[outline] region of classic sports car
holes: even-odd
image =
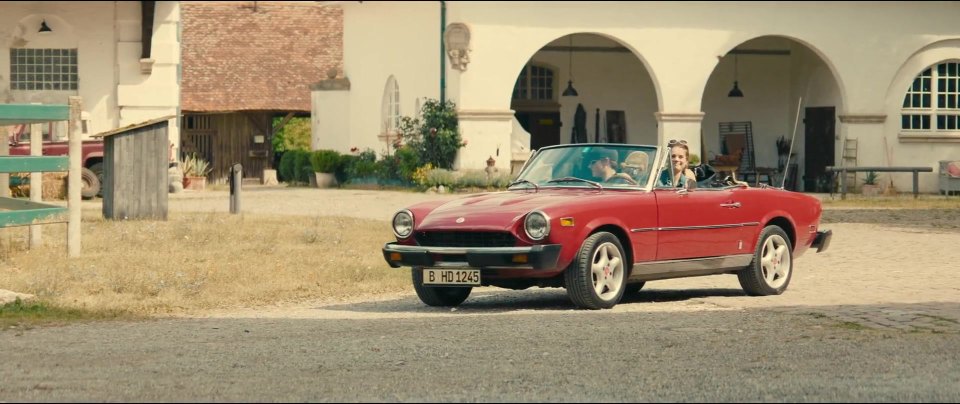
[[[822,209],[818,198],[769,186],[751,187],[724,177],[705,164],[694,168],[697,178],[680,187],[662,183],[662,171],[670,169],[667,147],[608,144],[576,144],[545,147],[536,152],[506,191],[470,195],[454,201],[421,203],[398,211],[391,222],[397,242],[388,242],[381,251],[390,267],[412,267],[412,284],[421,301],[432,306],[457,306],[465,300],[474,286],[494,286],[513,289],[532,287],[564,287],[575,306],[590,309],[612,308],[627,293],[637,293],[647,281],[717,274],[736,274],[747,295],[780,295],[790,283],[794,260],[812,247],[818,252],[828,248],[832,233],[818,229]],[[600,156],[609,158],[618,173],[603,182],[591,168]]]

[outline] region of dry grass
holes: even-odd
[[[113,221],[104,219],[95,211],[85,211],[82,226],[83,250],[81,258],[66,259],[65,237],[66,225],[43,225],[44,247],[32,251],[26,249],[27,228],[6,228],[0,237],[0,288],[38,295],[41,300],[60,307],[107,311],[119,310],[139,314],[191,312],[217,308],[246,307],[318,299],[336,299],[410,289],[409,270],[391,269],[382,259],[381,246],[393,238],[387,222],[348,218],[234,215],[217,213],[171,214],[169,221]]]

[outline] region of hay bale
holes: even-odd
[[[50,173],[43,173],[42,177],[43,185],[41,194],[42,200],[46,201],[51,200],[65,200],[67,197],[67,173],[52,172]],[[28,184],[16,186],[10,186],[11,194],[15,197],[29,197],[31,185]],[[11,174],[11,177],[15,175],[27,178],[29,178],[29,174]]]

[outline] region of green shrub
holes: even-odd
[[[359,178],[376,176],[377,172],[376,158],[376,154],[373,150],[368,148],[357,156],[351,156],[342,164],[347,178]]]
[[[499,189],[505,189],[514,179],[510,173],[502,172],[496,174],[490,178],[489,186]]]
[[[351,178],[348,174],[348,169],[355,164],[359,157],[353,155],[345,154],[340,156],[340,163],[335,173],[334,173],[338,183],[343,184],[347,182]]]
[[[295,161],[295,151],[287,151],[282,154],[280,161],[279,168],[280,180],[286,182],[291,182],[295,180],[295,171],[294,167]]]
[[[309,183],[309,178],[313,173],[313,169],[310,163],[310,152],[302,150],[296,150],[292,151],[294,154],[294,177],[296,181],[304,184]]]
[[[458,121],[455,105],[451,100],[442,104],[436,100],[428,99],[423,105],[420,118],[402,117],[399,129],[402,138],[408,146],[415,150],[420,164],[429,163],[438,168],[451,169],[459,149],[465,145],[462,141],[458,128]]]
[[[397,178],[398,178],[406,182],[412,182],[414,173],[421,164],[420,157],[415,149],[408,145],[404,145],[397,149],[395,154],[398,159],[398,167]]]
[[[339,167],[341,159],[341,155],[335,150],[315,150],[310,155],[310,161],[313,172],[328,173],[335,173]]]
[[[376,170],[376,176],[381,183],[388,183],[394,181],[400,180],[399,174],[400,170],[400,159],[395,155],[384,155],[382,159],[375,162]]]
[[[488,177],[485,171],[473,169],[461,170],[461,174],[455,186],[457,188],[472,188],[470,187],[485,188],[488,184]]]
[[[426,172],[425,177],[425,185],[433,187],[436,186],[441,185],[448,188],[454,187],[457,182],[457,176],[455,172],[445,169],[440,168],[438,169],[431,169]]]

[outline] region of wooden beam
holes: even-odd
[[[68,171],[68,156],[18,156],[16,157],[0,157],[0,173],[38,172],[59,172]]]
[[[290,111],[283,119],[283,120],[273,127],[270,134],[271,136],[281,129],[294,117],[294,113]]]
[[[0,126],[47,122],[68,120],[69,116],[69,110],[67,105],[43,105],[21,104],[0,104]]]

